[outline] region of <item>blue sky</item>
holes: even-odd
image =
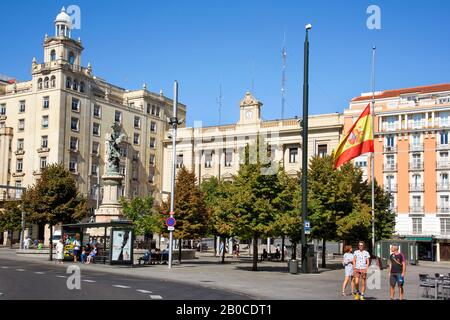
[[[42,62],[44,33],[54,34],[53,20],[62,7],[77,4],[81,10],[81,29],[72,31],[73,38],[81,37],[85,49],[82,60],[85,66],[90,61],[96,75],[124,88],[138,89],[146,82],[150,91],[158,92],[161,88],[171,97],[173,80],[179,80],[180,101],[188,106],[187,124],[191,127],[195,120],[202,120],[205,125],[215,125],[219,121],[217,100],[220,83],[222,87],[222,124],[237,122],[239,114],[238,104],[248,89],[263,103],[262,112],[263,119],[277,119],[281,113],[281,49],[285,32],[287,49],[286,90],[286,117],[301,116],[302,94],[304,25],[310,22],[313,26],[310,35],[310,114],[342,112],[352,97],[371,90],[371,47],[377,45],[377,90],[449,82],[450,69],[449,54],[450,49],[448,16],[450,1],[371,1],[357,0],[335,1],[240,1],[236,0],[146,1],[2,1],[0,12],[2,24],[2,48],[0,52],[0,72],[23,80],[30,79],[30,69],[33,56]],[[381,10],[381,30],[369,30],[366,26],[367,6],[377,4]]]

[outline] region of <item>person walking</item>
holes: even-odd
[[[72,244],[73,246],[73,254],[74,262],[78,262],[78,257],[80,250],[80,248],[81,244],[79,240],[79,236],[80,235],[76,234],[75,238]]]
[[[403,301],[404,295],[404,279],[406,271],[406,260],[403,254],[399,252],[398,245],[391,245],[391,253],[389,259],[388,273],[389,277],[390,285],[390,299],[393,300],[395,295],[395,287],[397,283],[399,292],[399,299]]]
[[[62,240],[63,239],[59,240],[56,246],[56,257],[57,263],[63,264],[64,254],[64,245]]]
[[[354,271],[353,264],[354,256],[352,252],[352,246],[347,245],[344,249],[343,262],[345,272],[345,276],[344,281],[342,285],[342,295],[344,296],[348,295],[345,293],[347,285],[350,281],[351,289],[351,294],[355,296],[354,285],[354,277],[353,279]]]
[[[356,292],[354,296],[356,300],[365,300],[364,296],[366,284],[366,280],[367,272],[370,262],[370,255],[365,249],[365,245],[363,241],[358,242],[358,249],[354,253],[353,265],[354,271],[355,282]],[[361,278],[361,291],[359,284]]]

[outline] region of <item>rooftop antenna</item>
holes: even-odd
[[[282,52],[282,68],[281,87],[281,119],[284,119],[285,105],[285,83],[286,79],[285,75],[286,63],[286,48],[285,44],[286,40],[286,32],[284,31]]]
[[[222,102],[222,86],[220,82],[219,87],[219,97],[217,99],[218,109],[219,119],[219,123],[217,124],[221,125],[221,118]]]

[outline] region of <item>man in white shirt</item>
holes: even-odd
[[[366,277],[368,268],[370,264],[370,255],[365,249],[365,244],[361,240],[358,244],[358,249],[354,253],[354,258],[353,262],[356,292],[355,297],[356,300],[365,300],[364,295],[366,283]],[[361,291],[359,291],[359,281],[360,277],[362,280],[361,287]]]

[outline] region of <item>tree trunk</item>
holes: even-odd
[[[285,237],[283,234],[282,238],[281,255],[281,261],[285,262],[283,261],[285,261],[284,251],[285,253],[284,247],[285,249]]]
[[[49,261],[53,261],[53,242],[52,244],[53,236],[53,226],[51,225],[49,225],[50,230],[50,234],[49,245],[50,243],[49,250]]]
[[[159,234],[158,247],[158,249],[161,249],[161,234]]]
[[[322,268],[326,268],[326,239],[322,239]]]
[[[292,248],[291,259],[294,260],[296,259],[297,255],[296,256],[297,247],[297,243],[295,242],[293,243],[292,244]]]
[[[212,235],[214,236],[214,257],[218,256],[217,255],[217,236],[216,234]]]
[[[179,249],[179,253],[178,258],[179,264],[181,264],[181,260],[182,248],[182,239],[179,239],[179,243],[178,244],[179,248],[177,249]]]
[[[223,248],[222,252],[222,256],[221,263],[224,263],[225,261],[225,253],[226,249],[225,251],[226,245],[226,238],[224,237],[222,237]]]
[[[10,249],[14,248],[13,247],[13,232],[14,231],[10,230],[9,229],[8,234],[10,242]]]
[[[253,237],[253,260],[252,271],[257,271],[258,253],[258,236],[255,234]]]

